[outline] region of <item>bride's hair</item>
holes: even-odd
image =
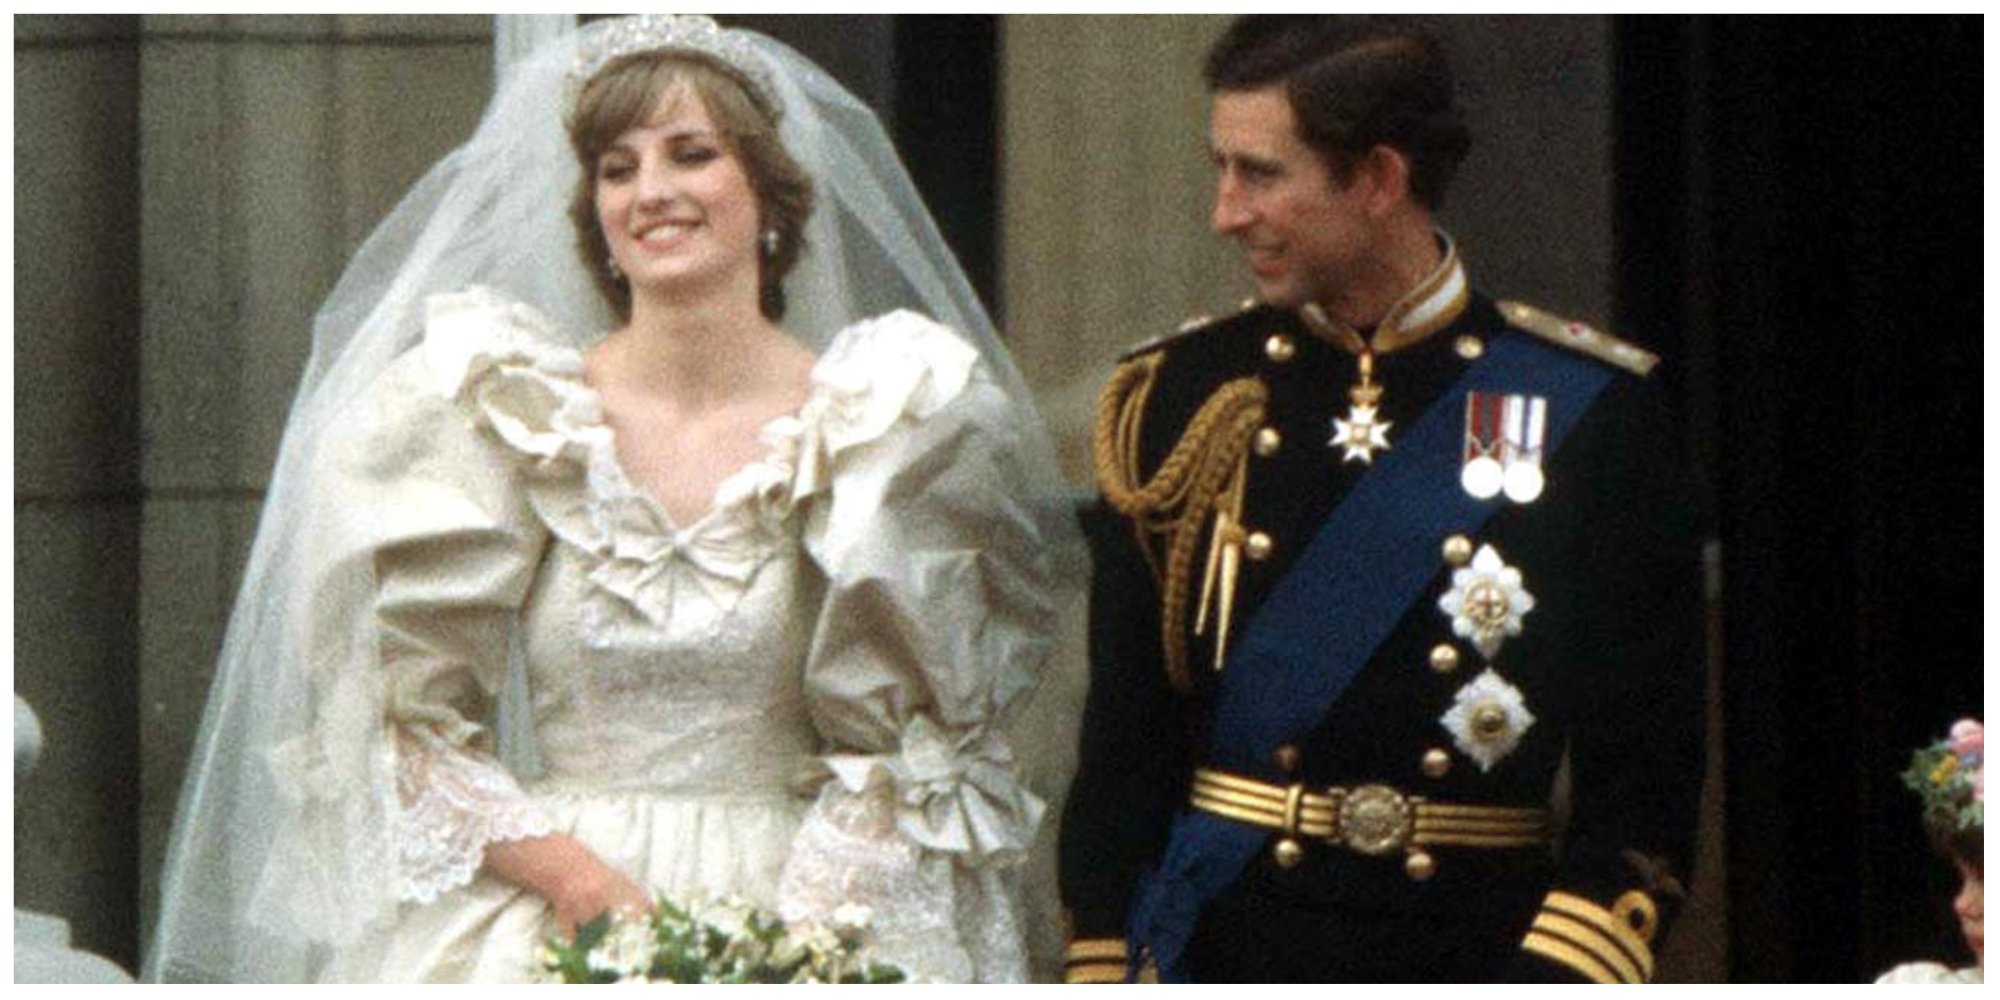
[[[1953,829],[1945,829],[1937,824],[1927,824],[1933,847],[1937,853],[1947,860],[1962,864],[1983,876],[1984,833],[1983,825]]]
[[[628,54],[610,62],[584,85],[566,127],[581,173],[569,210],[585,269],[620,318],[630,318],[630,286],[614,277],[604,265],[610,251],[599,225],[595,208],[595,182],[599,157],[626,131],[642,123],[677,86],[700,101],[745,171],[759,205],[759,308],[766,318],[779,321],[786,310],[782,282],[799,260],[805,226],[813,205],[813,183],[779,139],[776,106],[735,68],[705,52],[683,49],[659,49]],[[775,233],[768,243],[760,234]]]

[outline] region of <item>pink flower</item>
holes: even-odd
[[[1954,724],[1949,733],[1950,748],[1953,753],[1960,756],[1971,754],[1983,754],[1983,727],[1977,720],[1965,719]]]

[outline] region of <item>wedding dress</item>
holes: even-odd
[[[1048,654],[1079,608],[1087,567],[1069,496],[1031,398],[871,112],[809,61],[770,39],[698,18],[652,15],[595,22],[538,50],[509,75],[472,137],[422,179],[362,247],[314,320],[314,347],[290,415],[169,840],[147,981],[530,979],[538,942],[556,931],[542,902],[481,871],[485,844],[545,833],[570,833],[634,879],[670,894],[710,891],[811,918],[850,902],[871,908],[881,956],[931,979],[1011,979],[1046,973],[1061,944],[1047,807],[1067,786],[1084,675],[1081,655]],[[580,357],[614,322],[577,254],[565,206],[579,176],[563,127],[576,69],[637,38],[704,50],[758,77],[783,109],[779,136],[813,181],[817,197],[783,327],[817,354],[807,403],[764,428],[764,454],[722,482],[709,513],[680,525],[624,475]]]
[[[1005,473],[1014,446],[976,352],[943,326],[902,311],[839,332],[813,369],[808,402],[765,428],[766,453],[722,482],[711,511],[682,526],[624,475],[581,361],[532,309],[483,290],[431,299],[422,347],[390,366],[322,463],[320,486],[374,555],[377,591],[316,597],[319,614],[349,617],[326,601],[360,600],[353,617],[378,622],[387,687],[382,751],[393,756],[403,815],[395,827],[402,905],[395,920],[338,953],[326,974],[347,981],[505,981],[531,978],[536,945],[560,931],[543,900],[478,869],[486,842],[551,832],[570,833],[634,879],[676,896],[733,894],[772,909],[863,903],[876,912],[884,953],[935,979],[1021,980],[1026,972],[1005,864],[1020,859],[1044,806],[1016,782],[1000,722],[1047,651],[1050,614],[1037,583],[1047,565],[1027,521],[978,486]],[[480,725],[501,689],[511,622],[518,611],[541,777],[519,783],[491,756]],[[295,795],[311,795],[322,748],[311,736],[281,748]]]

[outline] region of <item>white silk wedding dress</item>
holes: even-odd
[[[580,355],[549,338],[547,319],[488,290],[432,298],[422,345],[389,368],[314,474],[366,535],[377,585],[348,617],[333,594],[312,612],[363,637],[330,637],[328,650],[372,645],[379,660],[379,745],[395,778],[394,839],[380,854],[400,902],[393,917],[333,954],[324,978],[354,981],[530,980],[537,944],[558,930],[541,899],[479,870],[486,843],[554,831],[571,834],[633,878],[670,894],[733,894],[773,909],[822,914],[846,901],[874,910],[881,953],[929,979],[993,981],[1025,977],[1016,865],[1033,838],[1045,804],[1021,785],[1003,728],[1049,647],[1041,549],[1028,517],[989,488],[1014,474],[1003,401],[973,349],[940,324],[900,311],[842,330],[814,366],[809,402],[765,428],[766,454],[725,480],[706,516],[680,526],[624,476]],[[519,780],[497,762],[485,718],[509,680],[509,641],[518,641],[541,773]],[[312,734],[281,747],[274,763],[293,793],[310,796],[333,747]]]

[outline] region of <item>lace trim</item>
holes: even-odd
[[[405,902],[430,903],[451,889],[470,883],[480,868],[487,844],[554,833],[554,824],[496,760],[453,745],[429,725],[394,725],[397,754],[397,790],[401,806],[390,827],[398,861],[396,895]]]
[[[828,783],[800,826],[779,885],[780,912],[788,919],[828,919],[835,908],[849,903],[864,906],[872,912],[870,949],[880,958],[900,964],[920,980],[938,982],[1025,981],[1027,962],[1009,873],[969,869],[953,862],[956,856],[923,849],[897,832],[896,805],[887,785],[878,784],[857,795],[834,783]]]

